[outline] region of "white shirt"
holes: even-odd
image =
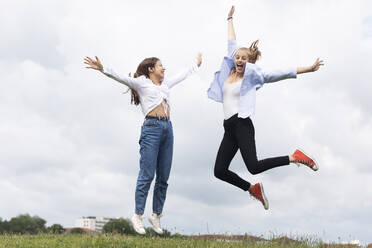
[[[145,116],[165,100],[169,106],[170,102],[169,100],[170,96],[170,89],[177,84],[185,79],[190,75],[199,69],[196,63],[189,67],[185,69],[178,74],[173,77],[164,79],[161,85],[157,85],[153,83],[150,79],[145,77],[144,75],[137,78],[132,77],[123,75],[118,75],[116,72],[109,68],[104,68],[103,73],[107,76],[125,85],[134,90],[138,93],[142,110],[142,111]]]
[[[238,113],[240,96],[240,89],[242,84],[242,80],[239,81],[231,83],[225,82],[223,86],[223,93],[224,101],[223,101],[224,119],[226,120]]]

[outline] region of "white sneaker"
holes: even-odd
[[[160,213],[159,215],[154,213],[152,215],[148,217],[148,219],[151,224],[154,231],[159,234],[163,234],[163,231],[160,225],[160,217],[162,217],[162,216]]]
[[[142,219],[142,216],[137,214],[134,214],[131,219],[131,222],[135,231],[140,234],[143,235],[147,232],[145,231]]]

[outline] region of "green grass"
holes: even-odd
[[[271,248],[278,247],[282,248],[287,247],[291,248],[324,247],[321,243],[314,241],[299,240],[294,242],[289,242],[279,239],[274,239],[270,241],[261,242],[255,242],[247,240],[239,241],[226,241],[204,240],[199,240],[188,237],[173,237],[169,238],[157,237],[152,237],[130,236],[110,234],[63,234],[59,235],[45,234],[41,234],[37,235],[0,235],[0,248],[11,248],[15,247],[24,248],[62,248],[66,247],[83,248],[115,248],[152,247],[167,248],[180,247],[184,248],[205,247],[211,248],[228,247]]]

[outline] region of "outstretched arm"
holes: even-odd
[[[267,71],[263,71],[264,83],[269,83],[278,81],[291,78],[296,78],[297,74],[305,73],[310,72],[314,72],[318,70],[320,66],[324,65],[323,61],[318,58],[312,66],[301,67],[295,68],[291,68],[279,70]]]
[[[200,66],[202,62],[202,54],[200,53],[199,52],[196,58],[196,62],[190,67],[184,70],[178,74],[170,78],[167,78],[166,82],[169,88],[171,88],[182,81],[186,79],[188,76],[197,71]]]
[[[301,67],[297,68],[297,74],[305,73],[310,72],[314,72],[318,70],[320,66],[323,66],[324,64],[322,59],[321,61],[318,57],[317,59],[312,66]]]
[[[88,65],[90,65],[85,68],[91,69],[98,70],[102,72],[103,72],[103,67],[101,62],[97,56],[95,56],[96,60],[96,61],[87,56],[87,57],[84,58],[84,63]]]
[[[116,74],[113,70],[108,68],[104,68],[101,62],[97,56],[95,56],[96,60],[92,59],[89,57],[85,57],[84,59],[84,63],[88,65],[86,68],[91,69],[97,70],[103,73],[107,76],[129,87],[133,89],[135,89],[137,84],[138,84],[139,79],[127,76]]]

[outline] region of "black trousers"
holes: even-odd
[[[230,163],[239,148],[244,161],[244,162],[249,172],[254,175],[273,168],[289,164],[289,157],[287,156],[275,157],[257,161],[257,158],[255,140],[255,132],[253,124],[250,118],[238,118],[237,114],[226,120],[224,120],[224,127],[225,131],[217,156],[214,169],[214,174],[217,178],[229,183],[246,191],[248,190],[251,184],[240,177],[235,173],[229,170]]]

